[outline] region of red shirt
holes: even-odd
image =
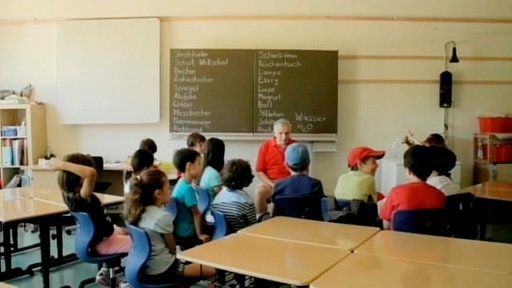
[[[419,209],[438,208],[445,207],[445,196],[443,192],[436,188],[424,182],[414,182],[402,185],[393,188],[388,196],[380,214],[382,219],[391,222],[392,218],[393,212],[397,210]]]
[[[265,142],[260,148],[256,165],[256,171],[264,173],[270,180],[278,180],[290,176],[291,174],[285,164],[285,156],[284,152],[286,148],[281,148],[277,143],[275,137],[273,139]],[[297,141],[290,139],[287,146]]]

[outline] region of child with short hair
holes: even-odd
[[[214,274],[215,270],[212,268],[198,264],[190,264],[186,265],[176,258],[176,247],[173,235],[173,221],[172,216],[165,211],[162,207],[171,201],[170,194],[170,185],[167,177],[165,173],[159,170],[147,170],[138,176],[132,178],[132,191],[126,201],[125,216],[129,224],[137,226],[144,229],[150,235],[151,247],[152,253],[146,264],[145,274],[151,283],[157,283],[168,282],[169,278],[184,276],[187,277],[208,277]]]
[[[383,220],[384,229],[389,229],[392,221],[393,213],[398,210],[418,209],[441,208],[445,206],[445,196],[442,191],[426,183],[427,178],[432,174],[433,166],[432,155],[428,146],[414,145],[404,152],[404,165],[407,176],[410,182],[406,184],[397,186],[391,190],[385,202],[380,215]]]
[[[152,152],[144,148],[142,148],[135,151],[133,155],[131,156],[130,161],[131,171],[126,171],[124,178],[125,178],[124,191],[125,195],[131,191],[131,184],[130,180],[133,176],[137,176],[146,170],[155,168],[154,163],[154,156]]]
[[[409,146],[410,147],[414,145],[434,146],[439,147],[446,147],[446,142],[444,138],[441,134],[436,133],[432,133],[427,136],[423,141],[416,139],[411,131],[408,131],[407,135],[403,138],[403,143]]]
[[[321,181],[308,175],[310,160],[308,149],[303,143],[293,143],[286,148],[285,153],[285,163],[287,167],[291,172],[291,176],[280,180],[275,183],[272,198],[274,201],[276,197],[285,196],[316,196],[314,195],[323,196],[324,194],[323,187]]]
[[[385,156],[385,151],[379,150],[374,150],[371,148],[362,146],[355,148],[351,151],[347,159],[348,165],[351,171],[345,174],[342,174],[338,179],[334,194],[336,199],[343,199],[350,200],[357,199],[366,202],[376,202],[379,200],[375,186],[375,174],[379,166],[377,161]]]
[[[206,141],[206,140],[205,136],[200,133],[196,132],[192,132],[194,133],[189,134],[187,138],[187,147],[191,149],[195,150],[201,154],[201,155],[204,154],[204,145]]]
[[[222,181],[220,172],[224,165],[225,145],[223,141],[217,138],[209,138],[206,142],[206,147],[205,152],[202,163],[202,173],[200,179],[199,186],[206,188],[210,194],[210,198],[213,199],[217,193],[221,190],[222,186]]]
[[[446,196],[456,194],[460,192],[460,186],[454,183],[451,179],[450,171],[455,167],[457,159],[456,155],[450,149],[436,146],[431,146],[433,147],[429,147],[432,152],[433,158],[433,171],[431,175],[427,180],[427,183],[437,188],[443,192]]]
[[[84,212],[90,215],[94,228],[94,235],[91,241],[91,246],[98,254],[103,255],[122,253],[128,253],[132,245],[132,241],[126,230],[121,228],[115,228],[113,224],[108,220],[105,214],[100,200],[93,192],[97,175],[96,171],[93,167],[93,161],[91,157],[80,153],[74,153],[65,156],[62,161],[55,158],[50,159],[50,167],[55,170],[59,170],[57,178],[64,202],[72,212]],[[109,269],[103,267],[98,273],[95,280],[100,284],[106,286],[110,286],[110,280]]]
[[[201,223],[201,214],[197,207],[197,200],[196,191],[192,184],[197,181],[201,173],[201,157],[198,151],[188,148],[184,148],[176,151],[173,158],[173,162],[176,168],[182,173],[182,177],[178,181],[172,192],[172,197],[173,197],[187,208],[177,214],[177,219],[174,220],[176,228],[174,232],[175,237],[177,238],[190,240],[190,242],[200,242],[196,240],[200,240],[203,242],[208,242],[211,238],[209,235],[203,234]]]
[[[150,138],[146,138],[142,140],[139,146],[140,149],[145,149],[149,151],[153,154],[155,154],[157,151],[157,146],[154,140]]]
[[[232,159],[226,163],[221,172],[222,176],[222,181],[224,186],[222,190],[218,193],[213,202],[212,207],[216,210],[224,214],[226,218],[228,229],[228,233],[233,233],[245,227],[257,223],[255,203],[248,193],[242,190],[244,188],[250,185],[254,177],[252,173],[250,163],[241,159]]]

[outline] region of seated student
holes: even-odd
[[[339,177],[336,185],[334,194],[337,199],[344,199],[349,200],[356,199],[376,203],[378,200],[375,181],[375,174],[379,166],[376,160],[383,158],[385,154],[385,151],[374,150],[368,147],[357,147],[351,151],[347,159],[349,167],[351,171]]]
[[[227,162],[221,172],[224,186],[214,199],[212,207],[225,215],[228,227],[228,232],[231,233],[235,232],[245,227],[256,223],[256,210],[254,202],[247,192],[243,191],[242,189],[250,185],[254,176],[252,173],[249,162],[241,159],[234,159]]]
[[[389,194],[380,213],[380,215],[383,220],[383,225],[385,229],[389,229],[393,213],[398,210],[437,208],[441,208],[445,206],[445,196],[442,191],[426,183],[427,178],[430,176],[433,170],[433,162],[429,147],[418,145],[414,145],[407,150],[404,154],[404,166],[406,169],[406,175],[410,182],[408,184],[400,185],[392,189]]]
[[[285,178],[277,181],[274,186],[272,197],[273,202],[277,197],[284,196],[316,196],[314,195],[323,196],[324,194],[323,187],[321,181],[312,177],[308,176],[308,172],[310,161],[309,153],[307,147],[303,144],[299,143],[295,143],[288,146],[285,151],[285,163],[287,167],[291,172],[291,176]]]
[[[446,142],[443,136],[437,133],[433,133],[428,135],[426,139],[422,141],[420,141],[414,137],[413,133],[409,130],[408,133],[404,138],[402,142],[410,147],[414,145],[434,146],[441,147],[446,147]]]
[[[197,207],[197,202],[196,191],[192,184],[193,182],[197,182],[201,172],[201,155],[196,151],[188,148],[184,148],[176,151],[173,158],[173,162],[176,168],[182,173],[182,177],[178,181],[173,190],[172,196],[187,208],[180,212],[174,222],[176,227],[174,233],[175,237],[182,239],[188,240],[192,243],[201,241],[206,242],[210,241],[210,236],[203,233],[201,225],[201,214]]]
[[[162,207],[170,201],[170,185],[167,177],[165,173],[159,170],[149,170],[144,172],[137,177],[132,177],[132,190],[126,201],[125,217],[128,223],[144,229],[149,234],[151,243],[151,255],[146,264],[146,267],[144,272],[152,283],[167,283],[169,279],[181,277],[208,277],[214,274],[215,269],[197,264],[189,264],[187,265],[176,258],[176,247],[173,235],[172,217]]]
[[[149,138],[147,138],[142,140],[139,146],[140,149],[145,149],[149,151],[154,155],[157,151],[157,146],[153,139]],[[154,158],[154,162],[152,166],[152,168],[158,169],[159,167],[157,166],[161,164]]]
[[[140,175],[144,171],[150,169],[155,169],[154,162],[154,156],[152,152],[146,149],[142,148],[134,152],[130,159],[130,165],[131,171],[126,171],[124,178],[125,178],[124,191],[125,195],[131,191],[131,184],[130,180],[132,176],[136,176]]]
[[[96,180],[96,171],[93,167],[93,161],[91,157],[80,153],[74,153],[65,156],[62,161],[55,158],[51,159],[50,167],[55,170],[59,170],[57,179],[59,187],[61,191],[64,202],[72,212],[85,212],[90,216],[94,226],[94,235],[91,241],[91,248],[95,250],[99,255],[104,255],[122,253],[128,253],[131,248],[132,242],[130,237],[125,229],[116,227],[109,220],[106,216],[100,200],[93,192],[94,185]],[[104,286],[110,286],[110,280],[109,269],[103,267],[96,276],[96,282]]]
[[[205,136],[197,132],[192,132],[194,133],[189,134],[187,138],[187,147],[191,149],[195,150],[201,154],[202,156],[204,153],[206,139]]]
[[[221,190],[222,186],[222,181],[221,177],[220,172],[224,165],[225,145],[223,141],[217,138],[210,138],[206,141],[206,145],[205,153],[203,158],[202,167],[202,173],[200,179],[199,186],[206,188],[210,194],[210,199],[213,199],[217,193]]]
[[[427,183],[437,188],[443,192],[446,196],[456,194],[460,192],[460,186],[452,182],[450,176],[450,171],[455,167],[457,159],[455,154],[448,148],[432,146],[430,148],[432,152],[433,158],[433,171],[431,175],[427,180]]]

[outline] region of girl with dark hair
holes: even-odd
[[[92,221],[94,226],[94,236],[91,244],[98,254],[103,255],[122,253],[128,253],[131,248],[132,241],[125,229],[115,227],[107,218],[105,214],[101,203],[99,199],[93,192],[96,180],[97,173],[93,166],[93,161],[91,157],[80,153],[73,153],[65,156],[62,161],[55,158],[50,159],[51,168],[59,171],[58,176],[58,184],[62,194],[64,201],[72,212],[84,212],[90,215]],[[106,286],[110,286],[110,276],[107,268],[103,267],[98,273],[95,280],[100,284]]]
[[[209,138],[206,142],[206,147],[202,165],[203,168],[199,184],[202,187],[206,188],[210,193],[212,199],[221,190],[222,186],[222,181],[220,173],[224,165],[225,145],[223,141],[217,138]]]
[[[214,274],[215,269],[197,264],[192,264],[186,265],[176,258],[176,247],[173,235],[173,221],[172,216],[165,211],[162,207],[172,200],[169,181],[165,173],[159,170],[148,170],[137,176],[132,178],[132,190],[126,200],[125,217],[129,224],[142,228],[149,233],[151,244],[152,254],[146,265],[145,273],[152,282],[158,283],[167,282],[169,278],[182,276],[189,277],[208,277]]]

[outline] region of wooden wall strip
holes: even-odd
[[[421,79],[339,79],[337,84],[439,84],[439,80]],[[455,80],[453,83],[456,85],[512,85],[512,80]]]
[[[441,56],[417,55],[339,55],[339,60],[430,60],[443,60],[445,57]],[[491,61],[508,62],[512,62],[512,57],[492,56],[467,56],[465,57],[458,57],[461,62],[466,61]]]
[[[162,17],[159,19],[163,22],[180,21],[323,21],[368,21],[391,22],[427,22],[444,23],[495,24],[512,24],[512,19],[494,18],[463,18],[441,17],[415,17],[371,16],[309,16],[305,15],[303,16],[211,16],[189,17]]]

